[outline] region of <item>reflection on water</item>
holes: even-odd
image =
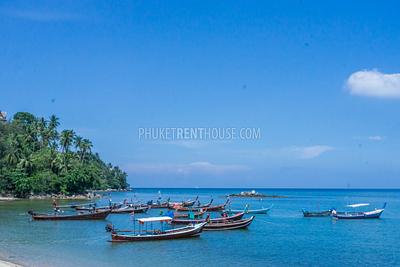
[[[41,212],[51,211],[51,200],[0,202],[0,257],[7,257],[22,264],[37,266],[160,266],[202,266],[206,264],[210,266],[230,265],[235,266],[280,266],[297,265],[304,266],[317,265],[321,266],[356,265],[400,265],[400,249],[398,245],[400,234],[400,191],[394,190],[274,190],[258,190],[267,194],[285,195],[289,198],[272,199],[261,201],[254,199],[232,199],[232,208],[243,208],[247,202],[254,209],[275,204],[269,215],[257,215],[255,220],[248,230],[216,232],[203,232],[200,238],[167,241],[115,244],[108,242],[110,234],[105,232],[104,228],[107,223],[111,222],[119,228],[133,228],[133,219],[131,215],[110,215],[106,221],[31,221],[25,211],[30,210]],[[379,207],[386,201],[388,205],[380,220],[342,221],[335,222],[329,218],[302,218],[301,208],[311,209],[335,207],[339,210],[347,204],[368,202],[373,207]],[[224,195],[241,190],[223,189],[161,189],[163,196],[179,201],[198,196],[204,204],[214,197],[214,204],[224,203]],[[112,193],[112,201],[139,200],[145,202],[151,199],[156,200],[158,195],[158,189],[139,189],[134,193]],[[136,214],[136,218],[144,216],[159,216],[161,211],[153,209],[146,214]],[[107,205],[108,198],[99,200]]]

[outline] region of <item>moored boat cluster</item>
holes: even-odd
[[[107,224],[106,230],[111,233],[111,242],[117,242],[159,240],[195,237],[199,236],[203,231],[217,231],[243,229],[249,227],[256,217],[252,214],[267,214],[272,207],[256,209],[250,209],[247,204],[243,210],[235,210],[230,208],[230,200],[228,197],[224,203],[213,205],[213,198],[207,204],[201,204],[196,196],[197,199],[178,202],[173,202],[168,199],[165,201],[150,201],[145,204],[139,203],[129,203],[126,199],[121,203],[113,203],[110,198],[108,205],[99,206],[97,203],[91,203],[64,205],[57,205],[56,201],[53,202],[54,213],[50,214],[42,214],[29,211],[33,220],[105,220],[109,214],[127,214],[134,215],[138,213],[145,213],[151,209],[155,209],[160,210],[160,216],[156,217],[145,217],[134,220],[134,225],[133,230],[122,230],[117,228],[111,224]],[[337,211],[333,209],[317,211],[310,211],[302,210],[304,217],[331,217],[335,219],[375,219],[380,217],[386,207],[386,203],[382,208],[368,211]],[[348,205],[348,207],[357,208],[370,205],[365,203]],[[156,229],[153,228],[153,223],[159,223],[160,227]],[[75,210],[75,212],[65,212],[61,209],[66,209]],[[184,225],[181,227],[174,227],[179,225]]]

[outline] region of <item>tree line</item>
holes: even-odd
[[[47,121],[44,117],[38,118],[28,112],[17,112],[10,121],[0,121],[0,194],[12,194],[18,197],[26,197],[30,195],[47,194],[66,194],[66,195],[83,193],[88,190],[117,189],[125,189],[129,186],[126,181],[127,175],[116,166],[103,162],[97,153],[92,152],[92,142],[79,136],[72,130],[64,130],[60,132],[57,129],[59,125],[59,119],[53,114]]]

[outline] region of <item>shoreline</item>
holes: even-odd
[[[7,260],[1,259],[0,257],[0,267],[23,267],[22,265],[11,262]]]
[[[47,199],[70,200],[86,200],[101,199],[105,194],[115,192],[129,192],[133,190],[127,189],[106,189],[104,190],[91,190],[84,194],[75,194],[71,195],[57,194],[45,194],[31,195],[25,198],[21,198],[15,197],[11,195],[0,195],[0,202],[3,201],[29,200],[43,200]]]
[[[1,197],[0,195],[0,202],[3,201],[13,201],[18,200],[21,198],[7,197]]]

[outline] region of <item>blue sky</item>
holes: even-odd
[[[92,140],[96,150],[104,159],[120,166],[128,172],[131,186],[213,187],[400,187],[400,73],[400,21],[398,17],[399,4],[394,1],[326,1],[319,3],[314,1],[202,1],[1,1],[0,6],[0,109],[11,115],[20,110],[47,117],[54,113],[61,118],[62,128],[73,128],[79,134]],[[259,127],[262,133],[261,140],[238,140],[226,142],[193,141],[185,142],[153,142],[138,140],[139,127]]]

